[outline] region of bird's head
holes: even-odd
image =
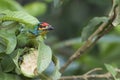
[[[54,29],[51,25],[46,22],[42,22],[38,24],[38,28],[37,28],[39,32],[40,30],[40,34],[43,35],[44,35],[49,31]]]
[[[55,29],[49,24],[45,22],[42,22],[38,24],[38,30],[47,31]]]

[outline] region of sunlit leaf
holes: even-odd
[[[12,33],[8,31],[2,30],[0,30],[0,38],[3,38],[4,42],[3,40],[4,45],[6,45],[6,50],[4,51],[8,54],[10,54],[15,48],[17,43],[16,38],[14,32]]]
[[[52,58],[52,60],[55,66],[53,74],[52,73],[51,77],[53,80],[57,80],[61,77],[61,73],[59,71],[60,68],[59,61],[55,55],[53,55]]]
[[[117,72],[116,72],[114,67],[108,64],[105,64],[106,69],[111,73],[114,78],[115,78],[115,77],[117,74]]]
[[[45,3],[39,2],[33,2],[35,3],[30,3],[25,5],[24,7],[27,12],[32,15],[35,16],[43,15],[46,11],[47,9],[47,5]]]
[[[2,16],[0,16],[0,21],[14,21],[25,24],[25,25],[34,26],[38,24],[39,22],[36,18],[32,16],[25,12],[21,11],[14,11],[4,10],[6,11],[2,11],[0,14],[5,14]]]
[[[86,25],[82,32],[82,35],[81,36],[83,41],[87,40],[90,35],[95,31],[102,22],[107,22],[108,20],[108,18],[106,17],[96,17],[92,19],[89,21],[89,22],[87,26]]]
[[[38,59],[37,63],[38,73],[42,73],[49,65],[52,59],[52,52],[50,47],[46,45],[45,45],[43,41],[40,41],[38,49],[39,54],[38,55]]]

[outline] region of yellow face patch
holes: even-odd
[[[38,30],[44,30],[42,28],[38,28]]]
[[[43,27],[40,27],[37,29],[41,30],[45,30],[49,27],[47,26]]]

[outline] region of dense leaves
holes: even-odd
[[[24,76],[31,77],[35,77],[36,75],[35,73],[34,75],[34,71],[37,70],[36,73],[39,74],[37,73],[41,74],[43,71],[47,70],[46,69],[49,65],[52,60],[52,52],[49,46],[47,46],[44,44],[44,40],[43,37],[41,37],[42,41],[38,41],[36,36],[33,35],[29,32],[40,22],[36,18],[32,16],[27,13],[22,11],[17,11],[5,10],[1,12],[0,13],[0,22],[1,20],[0,29],[0,52],[1,54],[5,54],[5,56],[3,55],[0,56],[1,58],[1,68],[3,72],[14,72],[18,74],[23,74]],[[33,68],[26,68],[26,65],[36,66],[34,70],[29,70]],[[31,50],[33,47],[33,52],[31,52]],[[31,63],[29,62],[33,62],[37,64],[35,64]],[[1,78],[4,80],[2,76]],[[37,48],[38,50],[34,49]],[[36,57],[33,56],[36,55]],[[39,42],[39,46],[38,44]],[[15,72],[14,70],[15,68]],[[26,48],[27,47],[29,48]],[[31,60],[32,58],[32,61]]]

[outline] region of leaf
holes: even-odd
[[[5,49],[6,54],[10,54],[15,48],[17,43],[15,35],[15,33],[12,33],[8,31],[2,30],[0,30],[0,38],[3,38],[3,41],[2,41],[5,46],[6,46],[6,51]]]
[[[83,41],[87,40],[90,35],[95,31],[102,22],[107,22],[108,20],[108,18],[106,17],[96,17],[92,19],[91,19],[88,24],[83,30],[81,36]]]
[[[0,53],[1,53],[5,52],[6,46],[5,42],[4,44],[4,39],[0,37]]]
[[[21,11],[12,11],[6,10],[0,13],[0,14],[4,14],[4,15],[0,17],[0,21],[14,21],[25,24],[25,25],[32,26],[32,27],[38,24],[39,22],[36,18],[32,16],[25,12]]]
[[[24,11],[24,10],[21,5],[14,0],[0,0],[0,11],[5,10],[9,10],[7,9],[11,10],[16,11],[14,10],[19,10]]]
[[[59,71],[60,67],[59,62],[56,56],[54,55],[53,54],[52,59],[53,63],[55,64],[55,68],[53,74],[51,76],[52,80],[57,80],[61,77],[61,73]]]
[[[11,54],[10,55],[14,62],[18,70],[20,70],[19,63],[19,59],[21,55],[23,52],[23,50],[22,49],[18,49],[16,50]]]
[[[46,12],[47,8],[47,5],[45,3],[39,2],[33,2],[35,3],[30,3],[25,5],[24,7],[26,11],[30,14],[34,16],[38,16],[42,15]]]
[[[7,73],[0,72],[0,80],[21,80],[21,78],[19,76],[11,74],[7,74]]]
[[[117,74],[117,72],[116,72],[114,67],[108,64],[105,64],[106,69],[111,73],[115,80],[116,80],[116,77],[115,77]]]
[[[15,65],[11,57],[7,55],[5,56],[4,57],[1,61],[1,65],[2,69],[4,72],[8,72],[12,71],[15,67]]]
[[[45,45],[43,41],[40,41],[38,49],[39,55],[38,53],[38,58],[37,63],[38,73],[42,73],[49,65],[52,59],[52,52],[50,47],[46,45]]]

